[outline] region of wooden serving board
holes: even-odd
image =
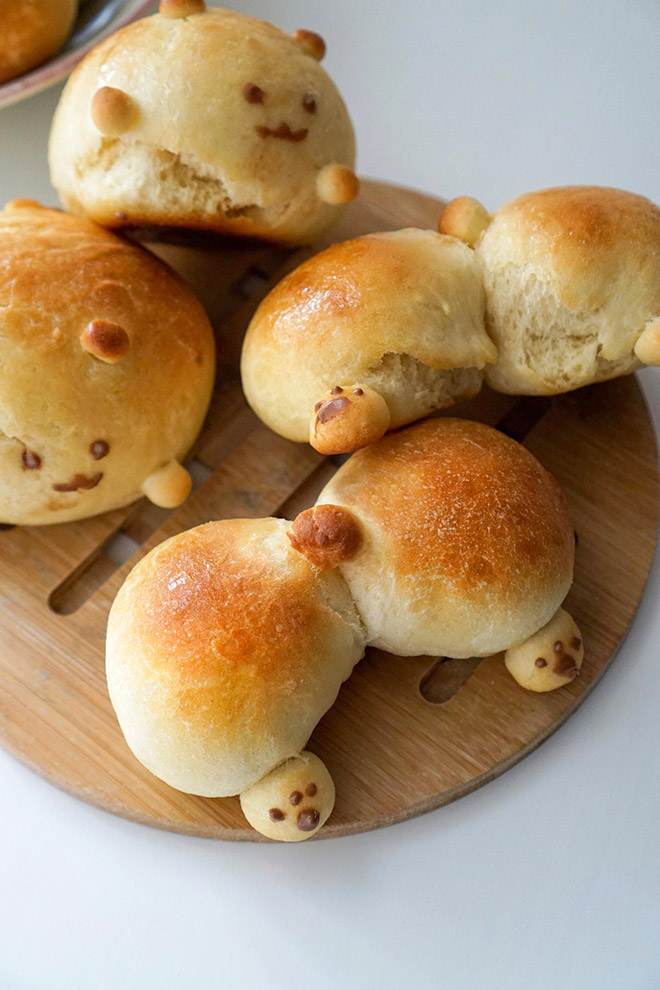
[[[194,474],[204,481],[181,508],[170,513],[145,503],[85,521],[42,528],[4,528],[0,535],[0,741],[11,753],[59,787],[108,811],[157,827],[222,839],[261,839],[244,821],[237,798],[206,799],[177,792],[147,773],[128,751],[110,704],[104,677],[104,633],[109,606],[132,564],[155,544],[184,529],[215,518],[277,514],[289,517],[310,504],[337,466],[308,447],[279,439],[255,418],[244,402],[238,382],[237,363],[242,334],[259,299],[284,273],[321,246],[294,252],[252,244],[208,249],[158,248],[189,279],[213,316],[219,339],[219,382],[210,414],[194,453]],[[444,662],[427,657],[399,659],[370,649],[313,735],[309,745],[327,764],[337,785],[336,809],[320,837],[343,835],[394,823],[447,803],[497,776],[539,745],[574,711],[605,671],[632,620],[650,569],[657,531],[658,473],[654,431],[637,382],[630,376],[554,399],[515,399],[485,391],[468,405],[450,411],[496,425],[525,443],[556,476],[568,497],[578,537],[576,579],[567,604],[583,632],[586,654],[582,675],[568,686],[545,696],[524,692],[507,673],[501,659]],[[360,196],[331,235],[336,240],[371,231],[413,225],[434,227],[442,205],[437,199],[366,181]],[[129,562],[119,567],[114,560],[120,541],[140,546]]]

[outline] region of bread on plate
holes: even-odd
[[[402,430],[353,455],[323,490],[315,506],[299,514],[293,523],[280,519],[224,520],[183,532],[152,550],[131,572],[112,606],[108,625],[106,665],[110,695],[126,740],[137,758],[158,777],[181,790],[209,796],[238,795],[251,826],[269,838],[295,842],[316,835],[332,811],[335,793],[329,770],[306,746],[316,724],[333,702],[369,643],[403,656],[422,653],[455,657],[485,656],[503,651],[507,668],[525,689],[544,692],[567,684],[578,674],[584,653],[580,631],[561,606],[573,580],[574,534],[560,487],[531,454],[495,429],[469,421],[437,419]]]

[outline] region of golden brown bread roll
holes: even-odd
[[[317,507],[307,512],[317,524],[306,538],[300,531],[300,516],[293,525],[294,544],[304,554],[306,541],[314,554],[309,557],[320,566],[318,531],[324,533],[320,542],[333,547],[332,566],[338,562],[337,544],[346,546],[345,560],[339,565],[367,630],[368,643],[402,656],[424,654],[460,658],[491,655],[525,641],[552,617],[567,594],[573,579],[574,533],[565,499],[556,481],[525,448],[498,431],[474,421],[441,418],[412,426],[354,454],[336,473],[319,496]],[[343,525],[334,522],[330,539],[322,519],[330,505],[346,515]],[[348,535],[356,524],[363,537],[359,551]]]
[[[483,270],[487,303],[487,329],[498,349],[498,361],[487,369],[486,380],[496,390],[517,394],[554,394],[628,373],[645,364],[660,364],[660,210],[646,198],[616,189],[588,186],[550,188],[521,196],[497,210],[491,219],[477,202],[464,196],[448,205],[440,222],[440,229],[476,244],[476,256]]]
[[[42,64],[60,49],[71,32],[78,7],[78,0],[3,0],[0,4],[0,84],[16,77]]]
[[[220,521],[183,533],[156,548],[132,571],[111,608],[107,642],[107,672],[111,699],[131,750],[152,772],[178,789],[209,795],[240,794],[243,811],[255,829],[271,838],[295,842],[315,835],[333,809],[335,785],[319,758],[301,751],[320,716],[329,708],[368,642],[403,655],[483,656],[507,649],[506,666],[521,685],[535,691],[550,690],[570,681],[583,661],[581,635],[569,615],[558,608],[572,581],[574,540],[565,502],[557,483],[525,449],[488,426],[460,420],[433,420],[396,433],[353,456],[323,491],[316,506],[299,514],[293,524],[276,519]],[[546,672],[536,663],[542,654],[548,657]]]
[[[191,479],[178,462],[188,452],[200,428],[210,399],[215,369],[213,335],[204,311],[182,280],[150,253],[85,220],[26,201],[14,201],[0,213],[0,522],[33,525],[79,519],[130,503],[144,493],[158,505],[177,506],[188,494]]]
[[[387,431],[474,395],[481,387],[484,366],[497,357],[483,325],[485,304],[480,272],[472,251],[455,239],[428,230],[408,229],[388,233],[373,234],[336,244],[302,264],[273,289],[256,311],[246,334],[241,363],[242,382],[249,404],[268,426],[292,440],[309,442],[323,453],[348,452],[376,440]]]
[[[214,522],[180,534],[152,550],[131,572],[112,606],[108,624],[106,666],[110,696],[130,748],[147,768],[171,785],[185,791],[208,796],[234,795],[250,787],[283,761],[299,754],[319,719],[334,702],[340,686],[364,652],[364,634],[352,600],[338,572],[320,573],[289,545],[287,522],[275,519]]]
[[[349,116],[334,83],[318,63],[324,52],[323,40],[307,30],[288,35],[267,23],[227,9],[206,9],[202,1],[170,0],[153,16],[129,25],[94,48],[72,74],[54,117],[49,156],[52,180],[66,208],[110,227],[145,226],[197,228],[288,242],[307,242],[336,220],[342,206],[357,194],[354,135]]]

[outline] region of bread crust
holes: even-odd
[[[0,4],[0,85],[40,65],[59,50],[71,32],[78,7],[78,0],[11,0]]]
[[[332,386],[369,386],[385,397],[394,428],[444,405],[433,388],[439,372],[466,372],[466,383],[457,387],[454,402],[478,392],[485,363],[495,360],[496,352],[484,329],[485,301],[480,273],[472,251],[460,242],[430,230],[411,229],[368,235],[333,245],[302,264],[279,283],[259,306],[246,333],[241,364],[243,387],[250,405],[271,428],[292,440],[307,440],[315,405]],[[398,367],[406,360],[410,365],[409,374],[420,379],[411,384],[405,380],[409,369]],[[393,357],[401,359],[391,372],[386,363]]]

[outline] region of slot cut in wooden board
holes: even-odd
[[[218,334],[219,377],[212,407],[192,456],[200,484],[182,507],[169,513],[145,502],[93,519],[50,527],[11,527],[0,530],[0,741],[12,754],[59,787],[103,809],[152,826],[214,838],[262,840],[244,821],[237,798],[209,799],[178,793],[146,772],[128,750],[110,704],[104,678],[104,635],[108,609],[127,572],[140,556],[167,537],[213,518],[277,514],[290,518],[310,504],[336,468],[336,462],[272,434],[247,408],[239,386],[237,364],[243,332],[260,299],[284,273],[329,242],[372,231],[409,226],[435,227],[443,203],[426,195],[366,181],[360,196],[324,242],[299,251],[260,246],[200,250],[158,246],[158,251],[187,276],[209,309]],[[643,591],[655,548],[658,508],[657,454],[652,424],[637,382],[630,376],[551,399],[515,398],[484,391],[475,399],[446,413],[478,419],[499,427],[522,442],[553,472],[567,495],[578,538],[575,582],[566,604],[583,632],[586,654],[581,676],[553,694],[526,693],[507,673],[501,658],[443,662],[437,658],[398,658],[369,649],[312,736],[309,746],[327,763],[337,785],[337,807],[318,838],[354,833],[401,821],[451,801],[494,778],[539,745],[574,711],[605,671],[630,624]],[[110,547],[118,540],[141,547],[128,563],[119,565]]]

